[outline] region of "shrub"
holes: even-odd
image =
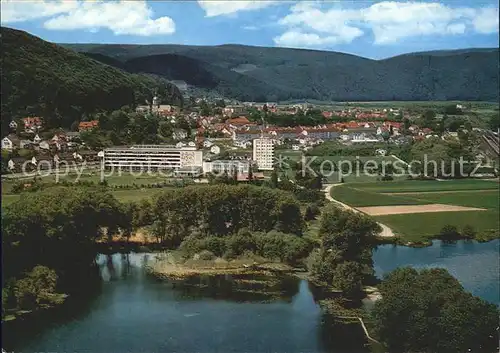
[[[315,219],[317,215],[321,214],[320,213],[320,210],[318,206],[315,204],[311,204],[309,205],[308,205],[305,211],[304,220],[306,221],[310,221]]]
[[[179,247],[179,250],[185,254],[185,256],[190,257],[197,253],[201,252],[204,248],[203,247],[203,240],[197,238],[193,236],[187,236],[182,242]]]
[[[202,260],[206,260],[206,261],[215,259],[215,254],[208,250],[202,250],[199,254],[199,258]]]
[[[460,235],[456,226],[451,225],[447,224],[449,225],[445,225],[441,230],[439,235],[441,239],[445,240],[456,239],[460,236],[458,235]]]
[[[217,256],[218,257],[220,257],[227,251],[226,240],[221,237],[211,236],[204,239],[203,240],[201,246],[205,249],[211,252]]]
[[[475,237],[476,233],[476,232],[472,226],[470,225],[465,225],[462,230],[462,231],[461,235],[467,238],[472,239]]]
[[[229,258],[241,255],[246,251],[254,252],[256,249],[256,241],[254,236],[246,229],[241,229],[238,234],[227,238],[226,241],[226,250],[225,257]]]

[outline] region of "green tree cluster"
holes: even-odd
[[[464,352],[491,352],[498,351],[498,324],[499,312],[496,306],[466,292],[457,280],[444,269],[425,269],[420,271],[410,268],[399,268],[389,274],[379,287],[383,298],[376,302],[372,314],[375,330],[379,338],[386,346],[389,352],[427,352],[431,353]]]
[[[98,237],[102,236],[102,230],[106,229],[110,234],[119,229],[126,229],[130,224],[126,210],[113,196],[101,188],[76,188],[55,187],[35,193],[26,193],[17,201],[2,209],[2,247],[4,251],[3,262],[3,288],[8,288],[6,301],[19,309],[31,310],[47,304],[56,299],[54,286],[65,287],[64,283],[77,271],[88,268],[94,264],[95,256],[93,245]]]
[[[319,234],[321,245],[319,253],[312,266],[312,271],[317,280],[332,286],[337,289],[342,291],[345,296],[351,298],[356,298],[362,295],[362,282],[373,275],[373,266],[371,253],[375,237],[380,230],[380,226],[370,218],[362,214],[340,209],[334,205],[329,205],[322,211]]]
[[[9,131],[5,128],[11,120],[28,116],[42,116],[46,128],[57,127],[70,128],[76,121],[101,111],[113,111],[125,105],[133,106],[150,101],[155,93],[161,96],[163,102],[178,105],[182,104],[182,95],[176,87],[162,79],[150,75],[132,74],[96,61],[76,52],[42,40],[24,32],[2,27],[2,69],[1,73],[2,113],[2,131]]]
[[[286,233],[301,234],[303,227],[303,221],[299,205],[292,195],[284,191],[258,187],[250,185],[234,185],[218,184],[163,191],[154,201],[152,206],[154,234],[162,241],[176,247],[180,244],[184,237],[194,232],[222,236],[236,233],[242,228],[247,228],[251,231],[269,231],[273,229]]]

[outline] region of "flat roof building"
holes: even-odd
[[[250,161],[244,160],[216,160],[209,162],[203,162],[203,172],[206,173],[223,174],[224,172],[233,173],[235,169],[240,173],[248,173],[250,168]]]
[[[117,148],[108,148],[104,150],[103,167],[107,169],[111,168],[136,169],[171,169],[176,170],[181,168],[194,167],[203,167],[203,154],[202,150],[197,150],[196,147],[179,147],[164,145],[134,145],[136,146]]]

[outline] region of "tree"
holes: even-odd
[[[337,289],[342,291],[343,295],[349,298],[360,297],[362,294],[362,284],[364,277],[363,269],[361,265],[357,262],[350,261],[346,261],[338,264],[335,268],[332,279],[332,286]]]
[[[70,130],[74,132],[78,131],[79,129],[79,121],[75,120],[71,125]]]
[[[372,248],[376,234],[380,231],[380,226],[371,219],[363,215],[341,209],[333,205],[329,205],[322,213],[318,235],[322,241],[319,255],[313,265],[313,275],[319,280],[342,290],[343,294],[348,297],[357,297],[361,295],[360,284],[366,278],[373,275],[373,266],[371,254]]]
[[[449,225],[445,225],[441,230],[439,235],[442,240],[454,240],[458,238],[459,236],[460,235],[456,226],[447,224]]]
[[[171,137],[173,132],[173,128],[169,121],[163,121],[159,123],[159,127],[158,132],[164,137]]]
[[[273,188],[277,188],[278,184],[278,174],[275,166],[274,168],[271,175],[270,180],[270,186]]]
[[[497,330],[499,312],[497,307],[467,293],[456,279],[443,269],[425,269],[420,271],[410,268],[399,268],[387,275],[379,288],[383,297],[376,302],[372,312],[375,332],[379,339],[386,345],[387,351],[394,352],[484,352],[492,352],[498,349],[498,334]]]
[[[462,230],[462,236],[463,236],[469,239],[473,239],[475,237],[476,233],[475,229],[470,225],[465,225]]]
[[[58,277],[55,271],[44,266],[37,266],[27,273],[25,277],[17,281],[15,285],[14,292],[18,307],[25,310],[34,310],[38,308],[51,306],[60,302],[60,298],[56,295],[55,291]]]

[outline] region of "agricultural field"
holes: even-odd
[[[389,164],[397,161],[398,160],[391,156],[363,156],[359,157],[353,156],[306,156],[306,162],[310,162],[310,158],[315,158],[316,163],[321,163],[324,161],[330,161],[338,166],[340,161],[344,161],[343,165],[347,166],[343,168],[349,168],[347,162],[352,162],[352,172],[347,172],[348,169],[342,173],[329,171],[332,163],[324,162],[324,173],[327,183],[338,183],[342,181],[343,178],[346,183],[373,183],[379,181],[380,175],[376,174],[371,174],[365,173],[365,169],[361,166],[359,172],[357,171],[356,162],[358,159],[362,165],[368,161],[372,161],[375,163],[365,168],[367,172],[375,166],[385,163]],[[281,151],[277,151],[276,154],[277,158],[281,157],[284,162],[285,167],[288,160],[297,162],[302,160],[302,154],[298,151],[294,151],[285,150]],[[287,175],[290,179],[294,179],[296,171],[290,168],[285,170]],[[399,176],[394,176],[394,180],[407,180],[407,174]]]
[[[405,196],[389,195],[380,194],[375,192],[361,190],[349,187],[350,184],[337,186],[332,188],[331,195],[333,198],[344,203],[354,207],[382,206],[401,205],[420,205],[428,203],[428,202]]]
[[[470,190],[498,190],[499,186],[498,182],[488,180],[472,179],[465,179],[463,180],[453,180],[439,181],[431,180],[427,181],[423,180],[410,180],[385,182],[381,182],[376,184],[372,183],[361,183],[349,186],[353,188],[380,193],[425,192],[455,191]]]
[[[331,194],[333,198],[367,213],[372,214],[375,220],[386,225],[405,240],[410,241],[421,241],[431,238],[436,237],[444,226],[449,225],[456,226],[460,232],[465,226],[471,226],[477,234],[492,234],[498,236],[499,230],[499,181],[477,180],[454,180],[452,181],[411,181],[368,183],[348,183],[331,188]]]

